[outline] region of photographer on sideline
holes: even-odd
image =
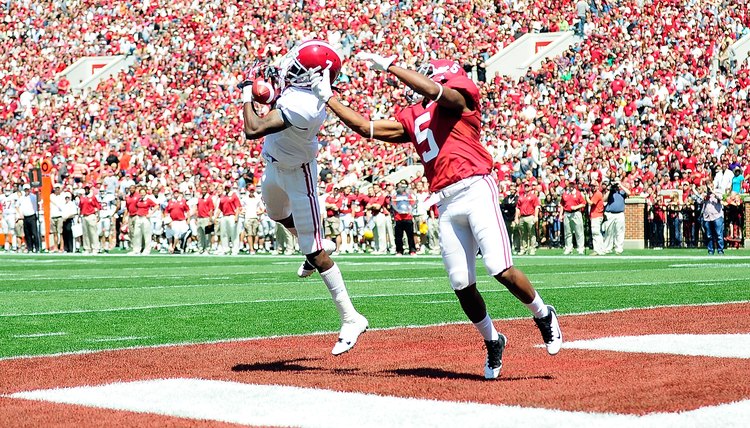
[[[606,254],[611,252],[614,247],[615,254],[620,255],[623,251],[623,247],[625,236],[625,199],[630,195],[630,189],[622,185],[619,179],[615,179],[606,189],[603,195],[603,200],[606,201],[605,212],[605,221],[603,227],[605,234],[604,253]]]

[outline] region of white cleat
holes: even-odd
[[[309,277],[315,273],[316,271],[315,267],[310,264],[305,258],[305,260],[298,269],[297,275],[301,278],[305,278]],[[327,239],[322,239],[322,245],[323,249],[330,255],[336,250],[336,246],[335,242]]]
[[[353,321],[346,322],[342,325],[338,339],[332,350],[332,354],[336,356],[343,354],[353,348],[357,342],[358,337],[367,330],[368,326],[369,326],[368,321],[364,316],[360,315]]]

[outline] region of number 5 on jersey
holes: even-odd
[[[422,145],[426,140],[428,144],[428,149],[421,152],[421,156],[424,163],[427,163],[433,160],[439,154],[439,148],[434,138],[433,132],[429,127],[429,122],[431,118],[430,112],[428,110],[416,118],[414,124],[415,134],[417,145]],[[428,123],[428,126],[423,130],[421,129],[421,125]]]

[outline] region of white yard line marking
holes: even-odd
[[[51,333],[47,333],[25,334],[20,334],[11,336],[11,337],[16,338],[36,338],[40,337],[59,336],[67,335],[69,333],[63,332],[49,332]]]
[[[85,341],[92,342],[107,342],[128,341],[143,340],[152,338],[154,336],[126,336],[124,337],[112,337],[92,339],[88,339]]]
[[[238,300],[234,301],[180,303],[157,305],[148,305],[128,307],[92,309],[83,309],[22,313],[0,313],[0,318],[8,317],[43,316],[89,313],[98,313],[147,310],[181,307],[194,307],[216,305],[229,305],[286,302],[299,302],[328,300],[330,297],[311,297],[307,298],[271,299]],[[738,281],[747,281],[746,277],[741,278],[728,278],[712,280],[641,282],[612,284],[605,285],[601,284],[537,287],[538,290],[558,290],[588,288],[611,288],[641,286],[676,285],[684,284],[688,285],[703,284],[707,285]],[[388,298],[403,297],[412,297],[436,295],[453,294],[453,291],[436,291],[434,292],[381,294],[359,295],[351,295],[352,299]],[[485,289],[484,292],[508,292],[506,288],[500,289]],[[494,285],[496,283],[487,278],[477,281],[481,284],[489,283]],[[400,282],[420,282],[423,280],[415,281],[405,279]],[[287,284],[284,282],[280,282],[275,285]],[[372,280],[361,280],[370,282]]]
[[[595,339],[566,342],[563,346],[567,349],[605,350],[622,352],[643,353],[672,354],[694,356],[704,356],[724,358],[733,358],[750,359],[750,334],[658,334],[654,335],[605,337]]]
[[[324,335],[338,333],[338,331],[326,331],[298,334],[262,336],[222,339],[207,341],[188,341],[151,345],[144,345],[104,349],[72,351],[48,354],[24,355],[5,357],[0,357],[0,361],[10,360],[40,358],[52,358],[70,355],[80,355],[127,350],[149,349],[199,345],[208,345],[254,341],[283,338],[311,336]],[[569,317],[584,316],[626,312],[640,310],[650,310],[666,308],[700,307],[750,304],[750,300],[726,302],[712,302],[677,305],[678,304],[612,309],[560,314],[560,316]],[[468,320],[433,324],[419,325],[402,325],[383,328],[371,327],[370,331],[387,331],[401,329],[419,329],[445,326],[471,324]],[[496,321],[529,320],[528,316],[523,317],[510,317],[493,319]]]
[[[642,416],[608,413],[599,413],[513,406],[409,398],[288,386],[247,384],[227,381],[196,379],[156,379],[94,386],[28,391],[6,395],[12,398],[53,402],[205,420],[261,426],[336,427],[424,427],[447,426],[497,427],[500,421],[503,427],[527,427],[530,421],[539,426],[547,426],[579,428],[583,426],[632,427],[743,426],[750,417],[750,400],[708,407],[677,413],[655,413]]]

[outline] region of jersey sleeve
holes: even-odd
[[[443,86],[457,90],[463,94],[471,97],[474,101],[477,106],[479,105],[480,101],[480,97],[479,90],[475,83],[471,79],[462,76],[458,76],[446,82]]]
[[[300,100],[293,96],[283,96],[276,102],[276,107],[281,113],[284,119],[284,121],[299,129],[309,129],[311,125],[318,113],[316,107],[307,102],[300,102]]]

